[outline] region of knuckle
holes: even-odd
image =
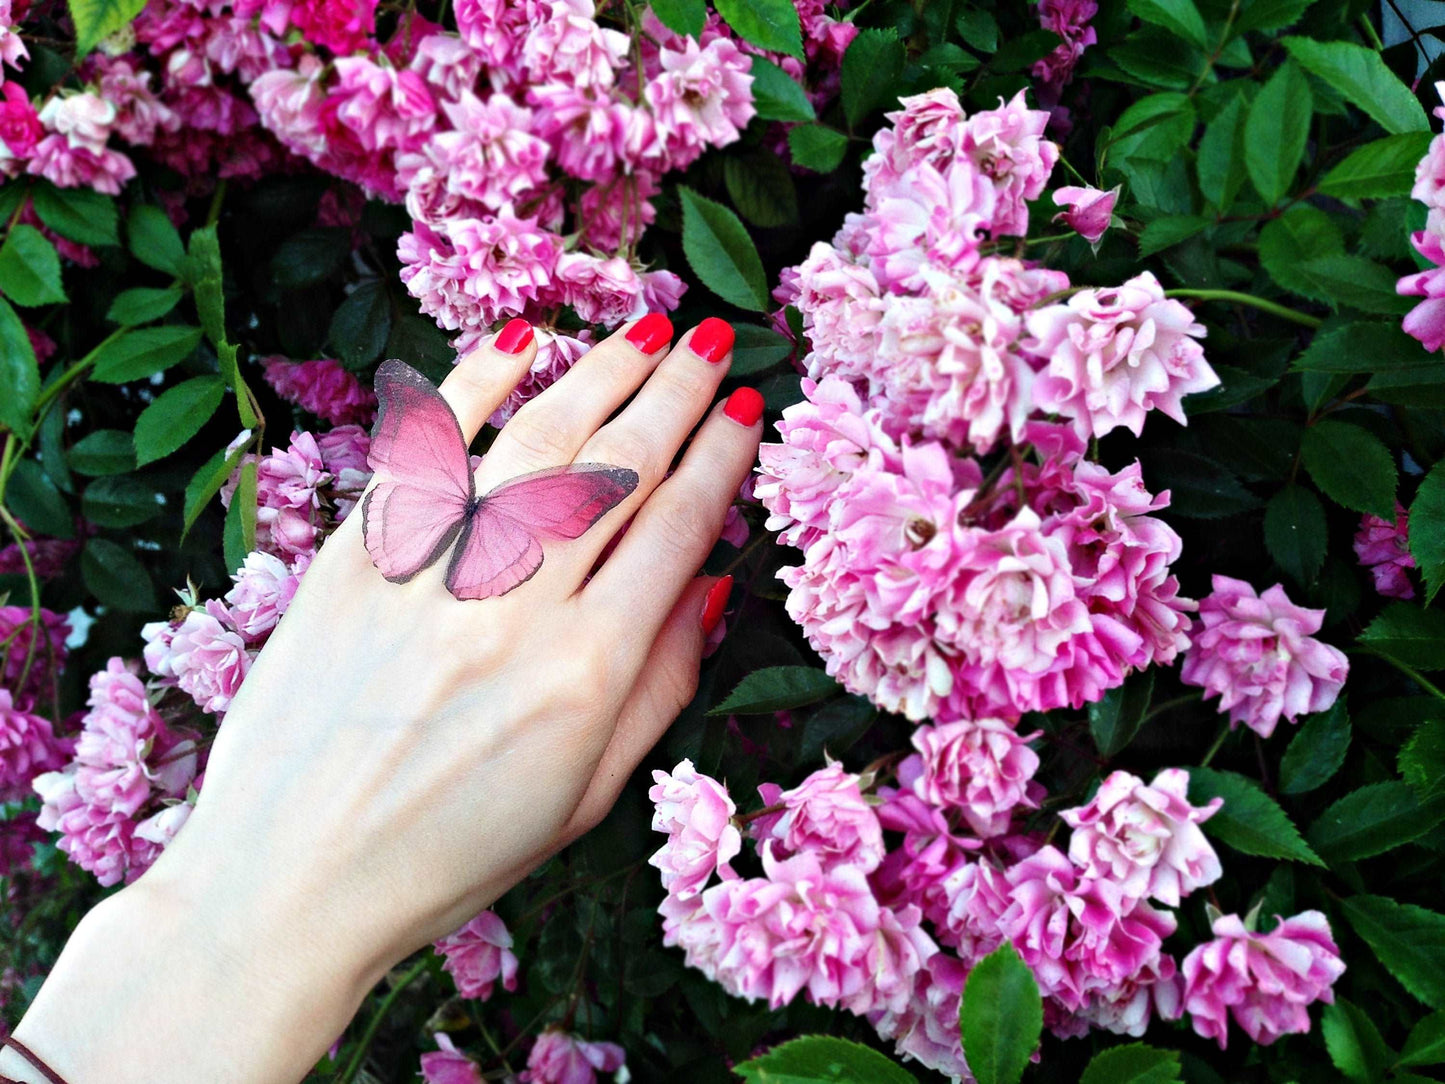
[[[524,406],[513,418],[503,431],[505,438],[525,455],[540,462],[564,462],[570,459],[575,449],[574,443],[566,427],[554,419],[550,421]]]
[[[663,502],[654,512],[655,535],[667,552],[677,556],[704,555],[716,537],[714,517],[709,513],[688,502],[671,499]]]
[[[634,469],[645,479],[656,477],[661,468],[659,462],[661,456],[656,445],[656,439],[638,427],[625,426],[607,434],[595,457],[597,461],[612,463]]]

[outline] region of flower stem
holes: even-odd
[[[367,1055],[381,1024],[406,988],[431,966],[430,955],[424,955],[421,959],[409,969],[388,993],[367,1025],[362,1035],[357,1049],[344,1070],[336,1079],[335,1084],[351,1084],[363,1068]]]
[[[1250,294],[1230,290],[1208,289],[1176,289],[1165,292],[1165,296],[1171,298],[1190,298],[1207,301],[1217,301],[1248,305],[1283,319],[1311,328],[1321,327],[1323,321],[1319,318]]]
[[[1200,762],[1200,767],[1207,767],[1218,752],[1231,732],[1231,727],[1226,719],[1216,739]]]
[[[1348,650],[1350,654],[1361,653],[1381,659],[1395,668],[1418,685],[1421,689],[1440,700],[1445,701],[1445,692],[1426,679],[1415,669],[1385,653],[1366,647],[1359,647]]]

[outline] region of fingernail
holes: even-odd
[[[721,362],[732,348],[735,338],[735,332],[729,323],[719,318],[709,317],[700,323],[692,333],[689,344],[694,353],[711,363]]]
[[[496,336],[493,346],[501,352],[509,354],[519,354],[533,341],[534,331],[529,322],[521,318],[514,318],[507,323]]]
[[[725,575],[710,588],[706,595],[701,617],[702,630],[706,636],[713,632],[721,620],[732,590],[733,580],[732,575]]]
[[[757,423],[763,412],[764,402],[760,393],[751,387],[740,387],[731,394],[724,407],[724,414],[744,427],[750,427]]]
[[[673,334],[673,325],[666,315],[659,313],[649,313],[640,319],[628,331],[624,337],[643,354],[653,354],[671,342]]]

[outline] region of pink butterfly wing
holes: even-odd
[[[390,476],[373,488],[362,504],[364,544],[375,565],[389,581],[405,582],[441,557],[463,527],[475,492],[467,446],[455,417],[445,401],[426,378],[402,362],[391,359],[378,368],[374,385],[380,402],[367,461],[372,469]]]
[[[599,464],[577,464],[534,472],[502,483],[483,497],[453,556],[447,575],[447,587],[458,599],[479,599],[505,594],[527,580],[541,567],[543,556],[539,538],[577,538],[634,490],[639,480],[635,471]]]

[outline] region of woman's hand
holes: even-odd
[[[533,579],[501,598],[460,603],[444,589],[442,560],[405,585],[385,582],[363,549],[360,515],[352,515],[322,547],[287,614],[252,668],[217,737],[195,813],[151,872],[88,916],[18,1031],[72,1083],[278,1081],[299,1078],[341,1030],[370,985],[404,955],[455,928],[604,816],[633,769],[693,694],[705,638],[702,616],[714,580],[695,577],[757,452],[761,401],[750,391],[708,411],[731,358],[732,329],[708,319],[668,351],[671,325],[654,314],[600,343],[505,427],[477,472],[477,493],[529,471],[579,460],[633,468],[641,478],[636,491],[578,540],[546,542],[545,562]],[[469,440],[530,365],[536,346],[514,330],[465,358],[440,387]],[[114,1001],[136,1003],[151,1002],[128,1017]],[[663,479],[700,420],[680,465]],[[143,1033],[130,1032],[124,1021],[146,1020]],[[627,531],[597,564],[622,526]]]

